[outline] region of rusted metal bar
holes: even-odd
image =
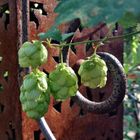
[[[0,93],[0,109],[1,107],[0,116],[0,140],[21,140],[22,138],[21,114],[21,110],[18,95],[19,97],[18,78],[18,70],[17,53],[19,38],[18,34],[20,33],[18,26],[18,24],[20,21],[18,18],[18,12],[20,12],[20,6],[18,10],[18,8],[16,8],[20,5],[17,5],[17,4],[19,0],[14,0],[10,1],[6,0],[0,0],[0,8],[3,9],[0,14],[0,55],[2,58],[2,60],[0,64],[0,84],[2,85],[3,89]],[[6,79],[4,78],[4,74],[6,71],[8,75]],[[7,13],[4,11],[8,11]]]
[[[29,0],[22,0],[22,43],[28,40],[28,29],[29,23],[28,25],[29,19]]]

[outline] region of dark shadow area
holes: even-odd
[[[0,6],[0,18],[2,18],[2,21],[3,19],[5,29],[7,30],[8,25],[10,22],[10,17],[9,4],[7,3],[5,4]]]

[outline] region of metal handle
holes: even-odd
[[[126,77],[122,66],[118,59],[114,56],[108,53],[102,52],[103,53],[98,53],[105,62],[106,62],[108,69],[110,72],[113,78],[113,90],[112,94],[109,98],[104,101],[100,102],[97,102],[91,101],[86,98],[78,91],[74,97],[72,98],[79,106],[85,110],[90,111],[88,112],[101,113],[107,113],[118,107],[121,103],[124,98],[126,91]]]

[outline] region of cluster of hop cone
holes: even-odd
[[[33,119],[38,119],[42,117],[48,111],[48,107],[50,102],[50,95],[52,95],[56,100],[61,101],[62,101],[72,96],[75,96],[78,89],[78,80],[77,76],[71,67],[70,67],[65,63],[60,63],[56,66],[55,70],[51,72],[48,76],[43,72],[38,69],[43,63],[46,63],[48,56],[48,52],[46,48],[42,43],[41,41],[35,40],[36,41],[29,42],[25,42],[19,50],[18,54],[19,58],[19,63],[21,67],[30,67],[32,68],[32,72],[28,74],[24,77],[23,84],[21,85],[20,92],[20,99],[22,106],[23,111],[27,112],[27,116]],[[106,83],[107,79],[107,67],[105,62],[95,53],[92,56],[85,60],[84,61],[80,66],[78,73],[80,75],[82,84],[91,88],[104,87]]]

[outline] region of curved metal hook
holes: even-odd
[[[84,110],[88,110],[87,111],[96,113],[100,114],[107,113],[118,107],[121,103],[125,95],[126,91],[126,77],[122,66],[118,59],[114,56],[108,53],[102,52],[97,54],[100,55],[102,59],[106,62],[108,69],[110,72],[113,78],[113,90],[112,94],[109,98],[104,101],[100,102],[97,102],[91,101],[86,98],[78,91],[77,90],[76,97],[75,95],[72,99],[82,108],[84,108]]]

